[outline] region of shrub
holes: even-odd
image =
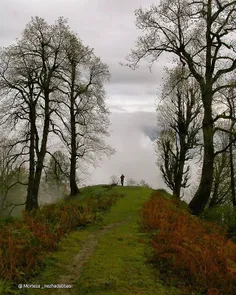
[[[193,287],[198,291],[208,293],[208,295],[219,294],[231,295],[236,294],[236,245],[231,241],[226,238],[226,233],[224,229],[213,223],[203,221],[196,217],[191,215],[185,210],[181,208],[181,204],[178,200],[172,201],[160,196],[158,193],[154,193],[152,197],[144,206],[141,212],[142,221],[145,229],[151,233],[151,241],[154,252],[152,260],[161,270],[166,276],[170,275],[178,278],[181,282]]]
[[[0,243],[0,273],[1,277],[7,280],[14,280],[19,277],[25,276],[37,262],[41,261],[40,251],[43,245],[38,243],[37,239],[34,235],[29,229],[28,226],[23,224],[21,222],[6,226],[1,230]]]
[[[8,217],[1,217],[0,220],[0,231],[1,229],[1,228],[7,225],[17,223],[20,219],[16,217],[10,216],[6,216]]]
[[[218,206],[211,208],[206,209],[202,215],[201,217],[204,221],[205,220],[213,221],[222,226],[226,228],[227,232],[227,236],[233,240],[235,243],[236,241],[236,210],[233,206],[227,205],[223,205],[225,206]]]
[[[139,184],[141,186],[145,187],[150,188],[150,185],[144,180],[142,178]]]
[[[110,184],[118,184],[120,181],[119,177],[115,175],[112,175],[110,178]]]
[[[99,196],[89,197],[81,201],[75,199],[67,202],[63,201],[53,204],[48,204],[43,206],[39,209],[28,212],[24,212],[22,220],[13,219],[11,218],[1,223],[0,232],[0,277],[5,280],[12,281],[16,283],[21,282],[21,283],[32,275],[40,264],[46,252],[54,250],[61,237],[70,231],[78,227],[95,221],[96,218],[100,216],[98,213],[108,209],[116,200],[119,195],[97,195]]]

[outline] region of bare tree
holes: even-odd
[[[228,146],[229,140],[229,136],[226,132],[222,131],[217,133],[217,136],[215,136],[215,147],[219,150],[223,151],[217,155],[214,160],[213,183],[211,197],[209,203],[209,208],[213,208],[217,205],[225,204],[224,203],[229,201],[231,197],[231,193],[230,172],[230,157],[228,149],[224,149]],[[221,127],[223,125],[225,130],[227,128],[223,122],[221,122]]]
[[[201,123],[199,118],[201,109],[201,104],[199,87],[196,83],[183,68],[177,66],[177,68],[169,72],[164,86],[163,99],[159,104],[157,109],[158,127],[162,130],[157,140],[157,146],[156,150],[158,155],[158,164],[162,173],[166,185],[172,190],[175,197],[180,198],[181,188],[185,188],[188,187],[189,174],[190,166],[186,163],[195,156],[193,151],[198,145],[198,133],[201,128]]]
[[[11,136],[16,136],[20,139],[12,146],[17,146],[21,148],[21,152],[15,155],[12,160],[23,155],[28,158],[29,164],[29,171],[26,204],[26,210],[30,210],[38,207],[38,195],[41,177],[44,164],[44,160],[47,150],[47,145],[50,127],[51,116],[54,110],[53,94],[57,89],[59,81],[56,74],[60,65],[64,59],[62,48],[66,28],[66,24],[63,19],[59,19],[55,25],[48,25],[43,19],[36,17],[31,20],[24,31],[22,38],[18,40],[16,44],[1,50],[1,57],[0,84],[1,92],[2,120],[1,124],[7,128],[11,127]]]
[[[235,171],[234,158],[233,147],[235,147],[235,136],[236,138],[235,131],[235,120],[236,122],[235,113],[235,102],[236,94],[234,93],[234,89],[230,88],[232,89],[229,89],[227,97],[227,101],[229,109],[229,117],[231,117],[230,131],[229,138],[229,144],[230,142],[229,150],[230,170],[230,179],[232,198],[232,203],[235,208],[236,206],[236,199],[235,180]]]
[[[43,19],[36,17],[27,25],[22,37],[14,45],[2,49],[0,53],[0,94],[1,114],[0,123],[8,132],[8,137],[18,137],[10,147],[10,151],[16,147],[18,152],[11,156],[12,163],[19,157],[23,156],[25,161],[29,161],[29,171],[26,204],[27,211],[38,207],[38,198],[40,183],[44,167],[45,156],[49,152],[48,143],[53,134],[58,134],[70,153],[70,184],[72,197],[79,192],[76,182],[76,171],[79,158],[84,158],[93,162],[104,154],[110,155],[115,151],[104,141],[104,136],[109,135],[108,131],[109,121],[108,117],[109,113],[105,103],[105,93],[103,84],[109,77],[108,67],[100,61],[88,47],[84,47],[76,35],[72,32],[63,18],[59,18],[54,25],[48,25]]]
[[[145,187],[150,188],[150,185],[143,179],[141,179],[139,185]]]
[[[68,31],[68,42],[64,48],[66,58],[61,68],[61,72],[59,77],[63,82],[60,86],[60,93],[61,97],[58,102],[59,106],[55,112],[57,119],[53,126],[54,132],[59,136],[66,147],[70,155],[70,195],[75,196],[79,191],[76,181],[76,172],[78,165],[78,159],[82,158],[93,163],[100,156],[104,154],[109,155],[113,154],[114,150],[104,141],[104,137],[109,135],[108,130],[109,122],[108,117],[109,113],[105,103],[105,98],[104,83],[109,77],[109,73],[107,65],[101,62],[99,58],[95,56],[92,50],[83,46],[80,40],[72,33]]]
[[[110,155],[115,151],[104,141],[104,136],[109,135],[108,131],[109,121],[108,117],[109,113],[105,103],[105,93],[103,84],[109,77],[108,67],[97,58],[91,49],[84,47],[76,35],[72,32],[63,18],[59,18],[54,25],[48,25],[43,19],[36,17],[27,25],[22,37],[16,44],[2,49],[0,53],[0,83],[1,125],[7,129],[9,137],[16,137],[19,139],[11,145],[11,149],[17,147],[18,152],[11,157],[13,162],[20,156],[24,156],[24,161],[29,161],[29,171],[26,204],[27,211],[38,207],[38,195],[46,154],[50,152],[48,148],[49,140],[54,134],[58,134],[70,153],[70,184],[72,197],[79,192],[76,182],[76,171],[79,158],[88,159],[93,163],[104,154]]]
[[[116,175],[112,175],[110,178],[110,183],[113,184],[118,184],[119,182],[119,177]]]
[[[219,178],[221,174],[223,174],[220,180],[220,183],[215,183],[214,188],[224,186],[224,190],[221,190],[221,197],[215,198],[225,201],[225,196],[228,196],[230,194],[231,203],[236,206],[235,178],[235,167],[234,163],[236,138],[235,127],[236,118],[235,115],[235,89],[231,88],[221,91],[219,98],[219,103],[224,111],[219,115],[215,118],[219,118],[217,121],[217,125],[215,128],[215,137],[219,139],[221,144],[217,151],[215,153],[215,163],[213,164],[218,164],[217,168],[214,174],[217,172]],[[214,194],[211,200],[210,205],[214,204]],[[222,103],[222,99],[224,99],[224,104]],[[229,200],[229,196],[227,199]]]
[[[236,12],[236,1],[200,0],[166,0],[161,2],[159,6],[152,5],[150,9],[145,10],[141,9],[136,10],[136,24],[139,29],[146,33],[146,34],[138,38],[136,49],[131,54],[128,58],[130,67],[136,68],[142,58],[148,58],[151,64],[154,62],[165,52],[171,53],[175,57],[182,62],[183,66],[187,66],[192,76],[195,78],[199,85],[204,112],[202,125],[204,145],[204,153],[201,179],[198,189],[190,203],[189,207],[193,214],[201,214],[208,202],[211,192],[213,177],[214,149],[213,142],[215,117],[213,119],[212,106],[215,98],[221,89],[227,89],[235,86],[235,82],[228,82],[230,77],[236,70],[236,45],[234,41],[231,37],[235,36],[236,30],[235,24]]]
[[[126,182],[126,185],[129,186],[134,186],[139,184],[132,178],[128,178]]]

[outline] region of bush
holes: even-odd
[[[142,178],[139,184],[141,186],[145,187],[150,188],[150,185],[144,180]]]
[[[145,229],[151,233],[151,242],[153,247],[154,253],[152,260],[161,270],[167,278],[175,277],[183,283],[198,291],[210,294],[219,294],[232,295],[236,294],[236,245],[231,241],[226,238],[226,233],[224,229],[213,223],[203,221],[196,217],[191,215],[185,210],[181,208],[182,205],[176,200],[172,201],[160,196],[158,193],[154,193],[152,197],[144,206],[141,212],[142,221]]]
[[[46,252],[54,250],[61,237],[75,228],[94,222],[96,218],[100,216],[99,212],[106,210],[116,201],[118,195],[100,195],[87,198],[82,201],[76,200],[71,200],[67,202],[63,201],[55,204],[44,205],[39,209],[28,212],[24,212],[22,220],[11,218],[2,223],[0,230],[0,277],[5,280],[12,281],[16,283],[26,281],[35,271],[40,264]]]
[[[205,210],[201,217],[204,220],[212,221],[215,222],[221,226],[225,227],[227,231],[227,236],[233,240],[235,243],[236,241],[236,210],[234,207],[227,205],[223,205],[225,206],[217,206],[213,208],[209,208]]]
[[[19,220],[18,218],[11,216],[6,216],[8,217],[4,217],[0,218],[0,229],[4,226],[9,224],[13,224]]]
[[[110,184],[118,184],[120,182],[120,178],[118,176],[114,175],[113,174],[110,178]]]

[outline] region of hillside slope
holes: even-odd
[[[22,294],[59,294],[98,295],[114,294],[115,295],[128,294],[151,295],[174,295],[181,294],[180,290],[169,287],[164,287],[158,277],[157,271],[153,269],[151,265],[147,263],[146,252],[150,250],[146,233],[142,232],[140,225],[140,216],[139,212],[144,202],[148,200],[153,190],[148,188],[138,187],[115,187],[109,190],[112,193],[122,193],[126,196],[120,199],[116,203],[100,222],[87,228],[81,229],[70,234],[60,242],[58,251],[50,255],[47,259],[45,270],[35,279],[29,283],[42,285],[47,284],[71,284],[72,288],[62,289],[45,288],[40,290],[32,289],[21,289]],[[100,186],[97,186],[83,189],[83,195],[97,193],[102,193],[105,189]]]

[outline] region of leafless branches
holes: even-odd
[[[113,153],[113,149],[105,143],[103,138],[108,135],[108,111],[105,104],[105,92],[102,84],[109,78],[108,67],[97,57],[89,47],[85,47],[69,27],[64,19],[60,18],[52,25],[47,24],[44,19],[35,16],[26,27],[21,38],[13,45],[0,51],[0,106],[1,110],[0,121],[1,126],[10,132],[9,136],[17,136],[13,143],[12,148],[17,147],[16,153],[10,155],[9,162],[14,163],[20,157],[24,157],[24,161],[28,161],[29,166],[26,209],[30,210],[38,207],[38,195],[41,178],[45,166],[44,162],[46,154],[51,153],[48,149],[48,144],[54,133],[64,144],[71,159],[70,178],[72,177],[75,185],[77,164],[79,158],[95,158],[99,155]]]

